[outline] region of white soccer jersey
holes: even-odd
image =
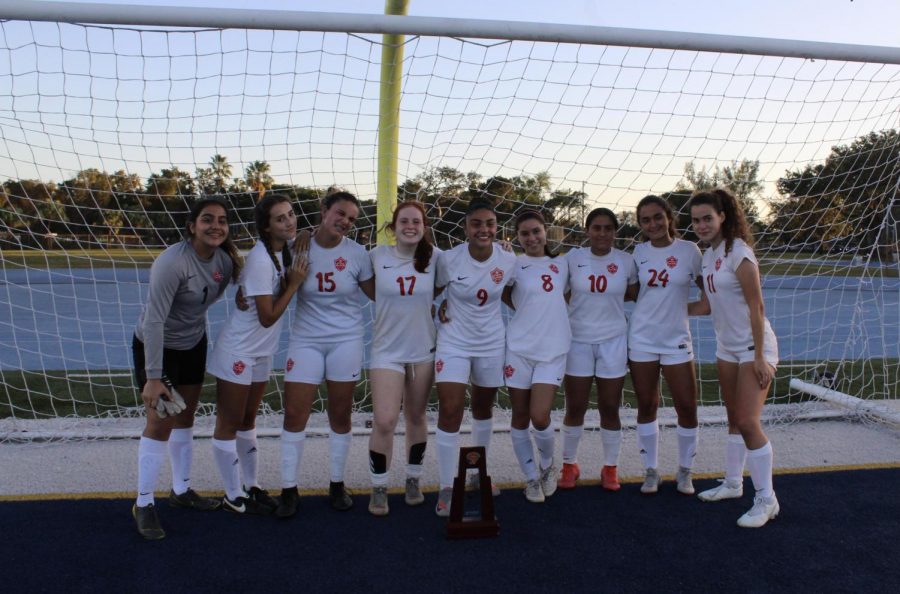
[[[308,275],[298,292],[297,302],[291,330],[291,341],[333,343],[363,338],[364,330],[361,295],[358,283],[372,278],[373,273],[371,261],[364,247],[346,237],[334,248],[322,248],[313,238],[310,243],[309,259],[310,263]]]
[[[637,266],[640,285],[639,295],[629,324],[629,349],[648,353],[675,354],[692,349],[687,306],[695,279],[700,278],[702,257],[698,247],[694,243],[676,238],[670,246],[659,248],[653,247],[648,241],[635,246],[633,257]]]
[[[501,313],[501,299],[503,288],[515,280],[516,266],[516,255],[502,250],[496,243],[490,258],[484,262],[478,262],[469,255],[468,242],[442,253],[437,266],[436,284],[440,287],[446,286],[445,292],[448,303],[448,315],[450,322],[438,326],[437,344],[442,353],[467,357],[476,356],[503,356],[505,349],[505,329]]]
[[[507,327],[507,350],[531,361],[548,362],[568,352],[571,340],[566,303],[564,296],[568,283],[568,267],[565,258],[544,256],[535,258],[520,254],[517,259],[514,285],[511,297],[516,310]]]
[[[244,267],[241,272],[239,283],[250,308],[243,311],[237,309],[231,314],[216,341],[216,349],[221,348],[231,354],[249,357],[260,357],[274,355],[286,315],[282,315],[273,325],[267,328],[260,324],[254,296],[271,295],[275,300],[280,292],[280,281],[283,275],[283,264],[281,251],[275,253],[282,271],[277,270],[262,241],[258,241],[246,256]]]
[[[754,346],[748,305],[735,273],[737,269],[744,260],[750,261],[754,266],[759,266],[753,251],[742,239],[735,239],[731,251],[725,256],[725,241],[721,242],[717,248],[708,248],[702,258],[702,269],[705,291],[710,304],[718,346],[732,352],[739,352],[753,350]],[[765,319],[765,344],[776,345],[775,335],[767,318]]]
[[[400,256],[394,246],[383,245],[373,249],[369,253],[375,272],[376,282],[375,320],[373,334],[372,361],[404,364],[426,361],[435,354],[436,330],[430,307],[433,302],[436,264],[441,252],[435,247],[431,260],[424,273],[415,270],[413,258]]]
[[[638,282],[636,265],[631,255],[614,248],[605,256],[594,256],[589,248],[577,248],[568,252],[569,282],[571,292],[568,310],[573,340],[580,343],[597,344],[626,334],[628,328],[624,305],[624,298],[627,287]]]

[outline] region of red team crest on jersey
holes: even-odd
[[[506,365],[504,368],[504,375],[506,378],[510,378],[514,375],[515,371],[514,367],[510,365]]]
[[[618,267],[615,263],[611,263],[607,265],[607,269],[610,274],[614,274],[618,271]]]
[[[490,273],[491,278],[495,284],[500,284],[504,278],[504,274],[503,270],[499,268],[494,268]]]
[[[222,281],[224,277],[220,271],[215,271],[212,275],[213,280],[218,283]]]
[[[437,373],[439,373],[443,370],[444,364],[444,362],[440,359],[439,359],[435,361],[435,369]]]
[[[293,369],[294,365],[294,363],[293,359],[289,358],[288,358],[286,362],[286,371],[289,372]]]
[[[715,263],[715,270],[718,271],[719,271],[720,268],[722,263],[722,259],[718,257]]]
[[[245,363],[239,359],[238,361],[234,362],[233,366],[233,370],[236,375],[241,375],[244,371],[246,367]]]
[[[674,256],[670,256],[666,259],[666,263],[669,268],[674,268],[677,266],[678,260]]]
[[[342,257],[340,257],[334,260],[334,264],[335,268],[339,271],[344,271],[347,265],[347,260]]]
[[[555,264],[551,263],[549,266],[549,269],[553,272],[557,274],[559,273],[559,269],[558,268]]]

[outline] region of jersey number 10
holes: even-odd
[[[593,293],[603,293],[606,291],[608,284],[607,277],[604,275],[593,275],[593,274],[588,277],[592,294]]]

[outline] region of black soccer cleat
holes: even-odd
[[[240,496],[232,500],[226,496],[222,500],[222,506],[225,511],[239,514],[262,515],[268,515],[272,513],[272,508],[265,506],[249,497]]]
[[[330,482],[329,489],[329,503],[332,508],[338,511],[346,511],[352,508],[353,504],[353,501],[345,487],[343,482]]]
[[[193,489],[189,489],[180,495],[171,490],[168,498],[169,504],[178,507],[194,509],[200,511],[212,511],[218,509],[222,503],[219,499],[203,497],[198,494]]]
[[[165,533],[160,524],[156,511],[155,505],[152,503],[146,506],[140,507],[134,504],[132,508],[132,515],[135,520],[139,534],[149,540],[158,540],[165,537]]]
[[[268,509],[268,512],[263,513],[273,513],[279,505],[277,500],[269,495],[267,491],[255,486],[245,490],[248,494],[249,499],[260,505],[263,508]]]
[[[278,506],[275,511],[275,515],[280,518],[289,518],[295,516],[299,502],[299,495],[297,487],[295,486],[288,488],[283,488],[279,499],[280,499]]]

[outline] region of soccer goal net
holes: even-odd
[[[737,193],[753,224],[768,316],[779,339],[781,362],[769,402],[778,405],[814,399],[791,378],[890,407],[898,398],[900,326],[898,232],[900,177],[900,67],[875,56],[868,61],[745,54],[574,42],[468,38],[463,31],[451,36],[409,34],[404,38],[397,160],[398,199],[416,198],[428,204],[436,243],[445,248],[462,241],[463,208],[476,195],[496,201],[504,238],[512,239],[511,219],[521,208],[538,208],[551,220],[550,239],[560,251],[585,244],[584,214],[601,205],[620,213],[619,247],[629,250],[638,237],[634,204],[647,193],[663,196],[675,206],[684,238],[694,239],[684,207],[693,189],[724,185]],[[149,266],[162,249],[180,239],[189,204],[203,194],[224,195],[234,207],[232,233],[243,250],[253,246],[252,206],[265,193],[290,195],[305,226],[317,223],[320,200],[333,185],[355,192],[365,204],[354,238],[368,247],[374,241],[380,70],[383,43],[381,34],[114,25],[8,20],[0,22],[0,410],[5,435],[26,435],[33,420],[69,418],[107,419],[143,415],[131,370],[131,336],[147,290]],[[708,318],[692,321],[702,406],[719,411],[713,329]],[[286,335],[282,339],[264,408],[280,411]],[[231,292],[209,311],[209,336],[214,339],[234,306]],[[367,384],[360,383],[357,412],[368,411]],[[209,381],[202,401],[212,403],[214,385]]]

